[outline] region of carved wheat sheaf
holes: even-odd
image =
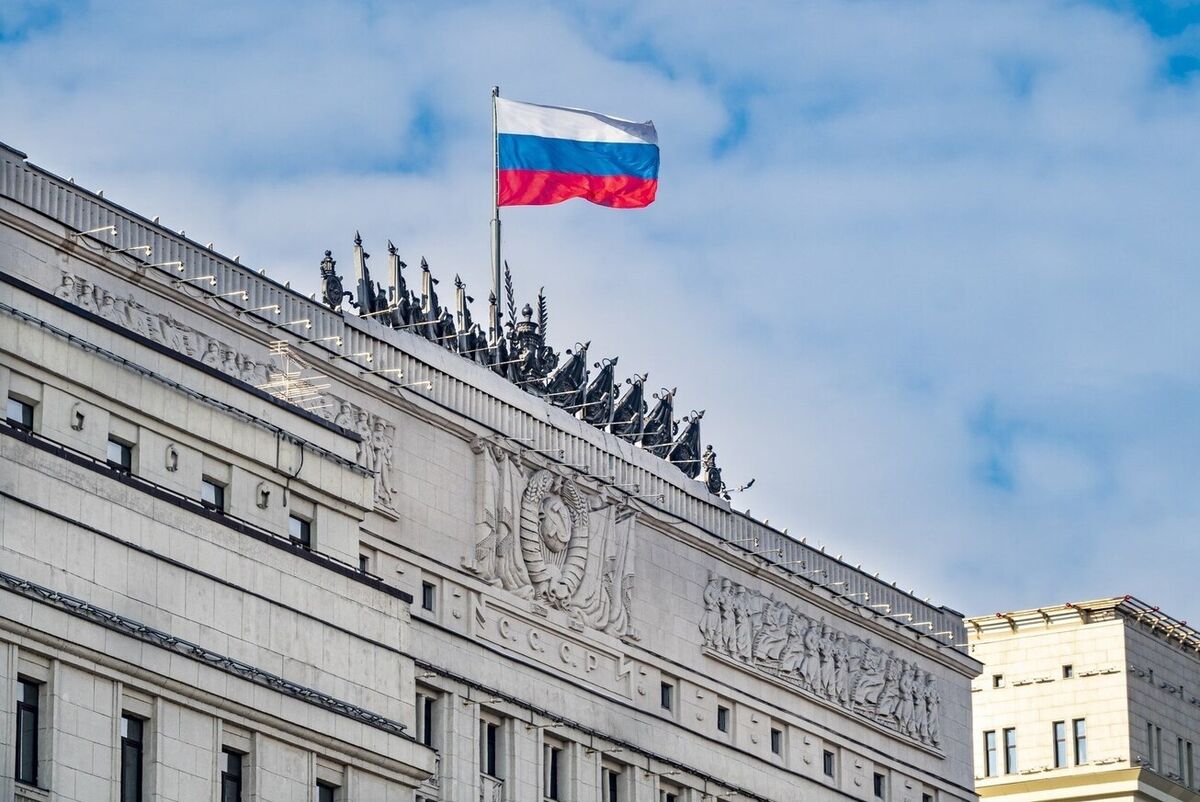
[[[589,532],[588,507],[576,484],[568,479],[560,479],[549,471],[540,470],[531,477],[522,496],[521,525],[521,552],[535,591],[559,606],[571,599],[582,581],[587,565]],[[546,522],[543,513],[543,502],[556,494],[566,508],[570,526],[565,557],[556,583],[551,586],[555,574],[547,559],[547,537],[551,534],[545,531]]]

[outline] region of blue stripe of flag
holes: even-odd
[[[647,179],[657,179],[659,164],[659,147],[653,144],[596,142],[549,138],[530,135],[500,133],[499,138],[499,169],[545,171],[600,176],[630,176]]]

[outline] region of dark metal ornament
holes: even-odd
[[[344,290],[343,278],[336,273],[336,262],[332,257],[330,250],[326,250],[320,266],[322,301],[333,311],[339,311],[344,298],[350,297],[353,303],[353,294]]]

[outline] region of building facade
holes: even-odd
[[[420,291],[408,290],[399,250],[388,243],[389,286],[374,282],[361,240],[351,250],[355,279],[343,280],[332,252],[313,266],[322,291],[311,298],[29,163],[20,152],[0,147],[0,393],[8,403],[0,443],[0,800],[386,800],[623,802],[830,799],[900,802],[972,801],[970,682],[979,664],[964,652],[962,618],[732,509],[711,447],[700,450],[700,412],[675,420],[673,392],[644,399],[644,376],[619,385],[613,358],[589,366],[586,344],[560,355],[547,344],[548,304],[543,296],[518,312],[508,276],[504,332],[484,332],[472,320],[462,281],[455,281],[454,308],[441,306],[429,266],[422,261]]]
[[[1200,742],[1200,632],[1133,597],[1117,597],[967,619],[972,654],[985,665],[972,690],[975,716],[975,780],[980,797],[1033,801],[1096,799],[1197,800],[1195,749]]]

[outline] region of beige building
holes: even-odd
[[[416,291],[407,289],[398,247],[371,263],[361,241],[335,255],[314,254],[310,285],[301,292],[32,164],[11,148],[0,147],[0,399],[8,405],[0,429],[0,800],[30,802],[390,802],[698,802],[720,800],[857,800],[861,802],[973,802],[969,688],[979,664],[965,652],[962,617],[732,509],[711,451],[701,452],[698,413],[677,420],[666,392],[647,411],[640,380],[626,384],[611,360],[589,377],[597,355],[554,353],[545,340],[546,299],[522,310],[506,297],[504,340],[489,339],[472,322],[462,282],[435,287],[430,269],[409,268]]]
[[[1200,742],[1200,632],[1133,597],[1116,597],[966,619],[971,653],[983,663],[983,673],[973,686],[975,782],[980,797],[1026,802],[1109,799],[1197,800],[1196,747]]]

